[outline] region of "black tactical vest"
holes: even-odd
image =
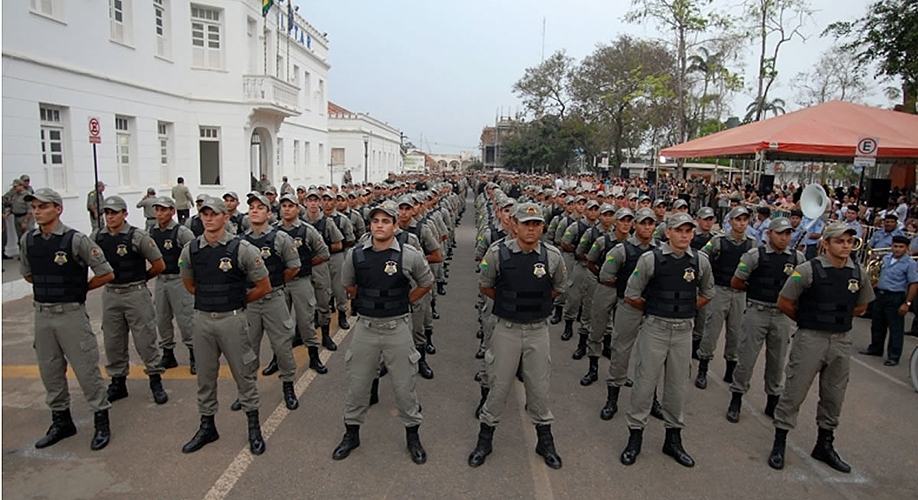
[[[357,294],[354,300],[354,305],[359,315],[377,318],[391,317],[407,314],[410,309],[409,295],[411,288],[410,281],[404,273],[402,267],[404,250],[398,251],[391,248],[380,252],[372,250],[368,251],[361,245],[353,249],[352,256],[357,285]]]
[[[572,237],[573,236],[571,245],[576,249],[579,244],[580,239],[583,234],[589,227],[586,223],[578,220],[576,223],[576,233],[572,233]]]
[[[324,213],[320,218],[314,222],[307,221],[307,223],[312,224],[323,238],[323,240],[329,248],[331,250],[332,243],[326,233],[327,233],[326,228],[328,220]],[[332,253],[336,253],[338,252],[330,252]]]
[[[551,315],[553,301],[552,297],[553,285],[549,267],[547,246],[541,245],[541,252],[512,253],[502,241],[499,245],[499,274],[495,287],[495,296],[492,312],[497,317],[511,321],[534,322],[545,319]]]
[[[741,256],[752,247],[752,241],[748,238],[744,238],[743,243],[737,246],[725,237],[721,239],[720,250],[717,258],[712,260],[712,269],[716,285],[729,287],[733,276],[740,261]]]
[[[626,254],[625,260],[620,267],[616,279],[616,287],[618,298],[624,298],[628,280],[636,267],[639,257],[654,247],[648,247],[647,249],[643,249],[626,240],[623,244]]]
[[[202,221],[199,215],[194,215],[191,219],[190,229],[195,237],[201,236],[204,232],[204,226]]]
[[[235,213],[229,217],[229,222],[231,227],[236,234],[242,233],[244,231],[243,224],[243,220],[246,215],[235,211]],[[203,225],[202,230],[203,232]]]
[[[277,288],[285,285],[284,274],[286,266],[283,258],[276,251],[275,246],[276,228],[271,228],[267,232],[256,238],[251,234],[247,234],[243,237],[252,244],[260,253],[268,272],[272,288]],[[255,284],[250,282],[246,284],[250,288],[254,288]]]
[[[247,303],[246,276],[239,266],[238,255],[239,239],[233,239],[223,246],[215,247],[208,245],[201,246],[197,238],[190,243],[190,250],[195,283],[194,308],[206,312],[225,312],[245,308]]]
[[[783,253],[767,253],[766,248],[763,246],[758,248],[758,265],[748,278],[747,298],[773,304],[777,303],[778,296],[789,275],[793,272],[793,268],[798,264],[796,251],[791,254]]]
[[[150,235],[160,249],[166,267],[162,274],[169,275],[175,275],[180,273],[178,262],[182,249],[177,240],[180,225],[177,225],[170,231],[163,230],[157,225],[150,229]]]
[[[26,253],[29,260],[33,289],[34,301],[41,303],[84,303],[88,289],[87,274],[87,267],[79,264],[72,252],[72,241],[76,231],[71,229],[62,235],[54,235],[47,240],[41,237],[36,238],[33,232],[29,232],[26,241]]]
[[[492,224],[490,227],[490,235],[491,239],[489,243],[492,244],[497,242],[501,240],[507,236],[507,232],[503,230],[497,230]]]
[[[700,250],[712,239],[713,235],[712,232],[707,234],[695,234],[690,244],[691,248],[695,250]]]
[[[105,255],[106,259],[113,267],[115,279],[110,283],[117,284],[127,284],[147,280],[146,269],[146,260],[141,253],[133,250],[132,240],[136,228],[131,226],[126,234],[118,233],[111,235],[105,228],[96,233],[96,240]]]
[[[670,318],[693,318],[696,314],[697,290],[700,270],[697,255],[689,256],[687,252],[680,258],[676,258],[674,254],[664,255],[662,251],[656,247],[653,251],[654,261],[654,275],[644,290],[645,306],[645,313],[651,315]]]
[[[860,278],[860,268],[856,265],[854,269],[846,267],[839,269],[833,266],[826,268],[816,259],[810,261],[813,273],[813,284],[799,296],[797,307],[797,326],[801,328],[833,332],[846,332],[852,328],[853,311],[855,307],[859,296]]]
[[[294,227],[286,227],[282,224],[278,225],[277,229],[286,232],[293,239],[301,261],[301,266],[297,275],[299,277],[310,276],[312,273],[312,260],[315,256],[315,253],[309,244],[307,235],[308,231],[308,226],[304,223]]]

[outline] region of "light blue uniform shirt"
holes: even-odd
[[[758,228],[755,228],[752,222],[748,225],[745,234],[755,239],[757,244],[763,243],[766,239],[766,231],[770,228],[771,218],[766,219],[760,223]]]
[[[819,233],[820,235],[823,231],[825,226],[824,220],[820,218],[815,223],[809,230],[809,234]],[[821,239],[812,239],[805,235],[802,244],[806,246],[817,244]],[[806,228],[812,219],[804,217],[801,223],[802,228]]]
[[[893,256],[891,252],[883,257],[883,266],[877,287],[881,290],[892,292],[906,292],[909,284],[918,282],[918,264],[912,259],[907,254],[893,263]]]
[[[869,241],[869,248],[887,248],[892,246],[892,240],[894,236],[905,236],[901,230],[898,228],[891,232],[887,232],[883,229],[878,229],[874,232]]]

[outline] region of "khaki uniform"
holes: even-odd
[[[311,275],[295,278],[285,285],[285,297],[287,306],[305,345],[309,347],[319,347],[320,345],[313,320],[317,305],[316,294]],[[329,249],[315,228],[308,224],[297,219],[289,226],[284,225],[282,221],[278,223],[278,227],[295,228],[302,226],[307,226],[306,241],[294,241],[295,245],[306,245],[312,250],[313,256],[326,260],[330,257]],[[313,266],[313,274],[317,266]],[[301,267],[307,263],[301,262]]]
[[[592,322],[587,347],[587,354],[591,357],[597,357],[601,354],[604,337],[612,335],[612,325],[613,311],[616,306],[618,297],[615,287],[601,282],[604,280],[602,272],[608,257],[607,251],[612,252],[607,246],[608,243],[614,249],[619,243],[614,236],[614,232],[610,232],[605,235],[601,235],[595,240],[586,256],[587,260],[598,266],[600,270],[592,296],[591,317]],[[610,281],[615,278],[613,273],[611,277],[607,276],[604,281]]]
[[[569,287],[564,309],[564,319],[568,322],[576,319],[580,310],[581,323],[578,330],[579,335],[588,335],[591,323],[591,311],[584,302],[588,290],[593,290],[590,281],[595,282],[595,277],[587,270],[584,262],[576,258],[576,252],[564,252],[565,254],[570,253],[573,261],[572,267],[568,268],[570,275],[568,279]],[[567,227],[560,241],[564,244],[568,244],[577,248],[581,235],[576,234],[581,223],[588,228],[583,231],[589,231],[591,226],[585,217],[579,222],[575,222]]]
[[[99,352],[96,335],[92,331],[87,310],[84,303],[35,303],[34,328],[34,345],[40,376],[46,391],[46,402],[52,411],[66,411],[70,406],[70,394],[66,375],[68,364],[73,370],[89,406],[94,412],[110,408],[105,385],[99,369]],[[100,248],[84,234],[77,232],[72,239],[71,253],[80,265],[91,268],[95,275],[100,276],[113,272],[111,265],[107,262]],[[20,272],[23,277],[31,277],[32,273],[26,242],[28,233],[20,239]],[[64,235],[70,228],[59,222],[50,235]],[[34,238],[51,238],[41,234],[40,229],[34,229]]]
[[[421,425],[423,419],[415,388],[420,354],[415,348],[411,333],[409,313],[397,316],[378,318],[359,315],[352,329],[352,340],[345,357],[348,379],[348,388],[344,411],[344,420],[346,425],[363,425],[369,405],[371,387],[379,369],[380,358],[386,364],[392,381],[400,420],[406,428]],[[433,277],[422,253],[407,245],[401,247],[394,238],[389,248],[401,253],[402,266],[400,272],[419,287],[433,286]],[[349,287],[356,286],[357,280],[351,249],[347,252],[342,269],[343,285]],[[365,252],[376,252],[370,243],[361,245]]]
[[[96,190],[88,192],[86,206],[89,215],[92,231],[98,231],[100,227],[100,223],[103,228],[105,225],[101,208],[104,204],[105,198],[104,193],[100,193]],[[97,217],[93,217],[93,210],[97,210]],[[97,204],[97,195],[99,199]]]
[[[715,295],[710,304],[706,307],[709,311],[703,337],[697,354],[700,360],[711,360],[723,329],[726,323],[725,336],[724,358],[728,361],[736,361],[738,357],[738,347],[743,333],[742,328],[743,312],[745,308],[745,292],[726,286],[717,285]],[[751,248],[757,247],[758,243],[753,238],[745,236],[740,240],[734,240],[731,234],[716,236],[701,250],[709,256],[712,265],[721,251],[722,245],[729,244],[738,245],[747,240],[752,242]],[[724,239],[729,239],[731,243],[724,243]]]
[[[142,199],[137,203],[136,208],[144,209],[143,210],[145,221],[145,225],[144,229],[148,232],[156,225],[156,213],[154,205],[157,199],[156,196],[151,196],[144,199]]]
[[[331,255],[328,265],[330,271],[331,285],[331,291],[334,297],[336,310],[341,314],[346,314],[348,307],[348,297],[341,279],[341,272],[346,252],[342,251]],[[327,215],[328,223],[335,225],[339,229],[343,236],[344,246],[345,250],[356,243],[356,237],[354,233],[354,229],[349,219],[336,211],[334,211],[331,215]]]
[[[246,413],[260,407],[259,395],[256,384],[256,371],[258,367],[258,358],[249,340],[247,319],[243,309],[225,312],[208,312],[196,309],[194,317],[194,346],[196,361],[198,389],[197,400],[200,414],[207,416],[213,415],[218,411],[217,392],[217,382],[220,365],[219,360],[221,353],[225,355],[227,362],[237,386],[239,400]],[[239,242],[237,261],[230,265],[237,265],[252,283],[268,277],[268,272],[257,249],[245,240]],[[182,278],[195,280],[190,245],[185,245],[179,262]],[[208,243],[203,236],[197,238],[202,247],[207,245],[218,247],[225,246],[235,238],[230,233],[224,233],[223,237],[215,243]]]
[[[29,194],[28,190],[24,189],[18,192],[14,190],[10,193],[9,201],[11,214],[13,215],[14,219],[17,240],[21,238],[24,233],[35,228],[34,220],[31,215],[31,204],[25,201],[25,196]]]
[[[330,266],[330,262],[326,262],[314,267],[312,277],[316,298],[316,308],[318,312],[318,321],[320,326],[325,326],[330,324],[330,302],[332,294],[332,282]],[[324,234],[320,234],[330,250],[332,244],[344,241],[344,236],[331,219],[326,221]],[[317,218],[311,219],[307,213],[304,219],[306,222],[314,226],[324,217],[324,213],[321,213]],[[331,253],[330,258],[339,254],[344,255],[344,248],[340,251]]]
[[[180,278],[180,274],[168,274],[164,272],[157,276],[154,297],[155,312],[157,320],[157,328],[159,335],[159,348],[164,349],[175,349],[173,317],[178,325],[183,344],[190,350],[193,346],[193,306],[194,298],[186,290]],[[184,226],[179,226],[177,241],[171,243],[181,248],[194,239],[193,233]],[[171,232],[178,224],[172,219],[163,231]],[[158,225],[152,230],[156,231],[160,230]]]

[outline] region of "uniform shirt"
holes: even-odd
[[[394,236],[388,248],[402,253],[400,272],[407,277],[411,283],[416,283],[418,287],[428,287],[433,285],[434,279],[426,260],[421,251],[408,245],[400,246]],[[358,244],[353,248],[349,249],[345,257],[341,272],[342,282],[345,287],[352,287],[357,285],[352,252],[358,248],[362,248],[366,251],[379,252],[373,247],[372,240]]]
[[[364,235],[367,231],[367,226],[362,217],[357,210],[353,210],[349,208],[342,213],[350,220],[350,221],[353,226],[356,235]]]
[[[101,206],[104,205],[105,198],[104,193],[100,193],[96,190],[94,190],[89,192],[87,196],[86,208],[91,214],[94,207],[99,209],[98,214],[100,216],[102,216],[102,211]],[[96,202],[96,199],[97,195],[99,197],[98,208]]]
[[[175,226],[179,226],[179,229],[176,238],[176,242],[179,247],[183,247],[195,237],[192,231],[188,228],[184,226],[180,226],[173,218],[172,220],[171,218],[164,231],[168,232],[172,230]],[[158,223],[154,228],[162,229]]]
[[[298,251],[293,238],[285,232],[275,229],[274,248],[270,249],[275,255],[280,256],[284,263],[286,269],[298,269],[302,266]],[[252,229],[247,230],[242,238],[246,236],[251,236],[254,238],[259,238],[273,229],[271,225],[266,225],[262,231],[256,231]],[[258,249],[263,259],[269,256],[266,251],[262,249]]]
[[[727,239],[734,244],[740,244],[741,240],[736,239],[733,233],[732,232],[721,235],[716,235],[700,250],[709,257],[709,262],[713,262],[719,254],[721,250],[721,243],[723,239]],[[743,240],[751,240],[753,249],[759,245],[759,242],[747,234],[743,234]]]
[[[883,228],[878,228],[871,237],[869,241],[869,248],[887,248],[892,246],[892,242],[893,236],[904,236],[904,233],[898,228],[890,232],[885,231]]]
[[[634,270],[629,278],[624,297],[634,300],[642,299],[644,290],[653,277],[655,265],[654,253],[650,251],[641,255]],[[697,260],[699,266],[698,285],[698,296],[712,300],[715,294],[713,274],[710,262],[699,254]],[[669,255],[675,253],[668,243],[660,243],[658,246],[664,255]],[[691,256],[695,255],[694,250],[689,247],[685,253]],[[660,318],[666,320],[671,318]]]
[[[131,242],[132,250],[142,255],[149,263],[162,258],[162,254],[159,248],[147,232],[139,228],[135,228]],[[116,234],[127,234],[133,226],[125,222]],[[106,287],[118,287],[129,286],[140,282],[120,284],[106,284]],[[90,238],[96,242],[96,236],[99,231],[92,231]],[[108,232],[107,226],[103,231]]]
[[[239,227],[235,224],[228,218],[227,223],[227,230],[231,231],[234,234],[240,234],[251,228],[251,224],[248,216],[246,213],[240,212],[238,210],[233,213],[228,215],[231,217],[241,215],[240,221],[238,225]],[[187,220],[186,223],[187,226]]]
[[[598,241],[603,243],[599,243],[604,247],[605,235],[615,239],[613,233],[616,226],[613,225],[607,230],[602,227],[601,223],[598,223],[592,227],[587,229],[581,237],[575,249],[576,255],[584,255],[587,261],[597,263],[599,251],[593,252],[593,249]],[[591,241],[590,239],[595,231],[597,233],[595,238]]]
[[[142,199],[137,203],[136,208],[143,208],[144,217],[147,219],[156,219],[156,213],[154,205],[157,201],[157,197],[151,195],[151,197]]]
[[[821,234],[825,227],[825,221],[821,218],[815,222],[806,235],[803,236],[803,240],[800,244],[807,246],[817,244],[820,240],[819,238],[813,239],[808,236],[812,234]],[[802,219],[801,226],[805,229],[813,219],[805,217]]]
[[[281,221],[276,225],[279,229],[282,228],[288,229],[303,226],[307,227],[305,244],[312,250],[313,256],[326,260],[330,259],[330,252],[328,247],[322,237],[315,228],[311,225],[298,219],[294,219],[292,223],[288,225]]]
[[[428,224],[424,224],[419,227],[421,228],[417,237],[421,246],[419,247],[426,255],[440,249],[438,240],[437,240]],[[409,228],[413,228],[418,227],[418,223],[413,217],[409,223]]]
[[[492,240],[492,229],[490,225],[484,225],[481,229],[476,240],[475,259],[479,260],[484,257],[488,250],[494,242]],[[493,230],[498,231],[503,231],[509,235],[509,231],[505,231],[502,227],[499,221],[495,221]],[[439,242],[437,244],[439,248]]]
[[[248,280],[255,283],[269,276],[268,272],[257,248],[244,239],[240,239],[237,251],[237,264]],[[180,274],[182,278],[194,279],[194,271],[192,263],[191,245],[185,245],[179,259]],[[228,232],[224,232],[223,236],[215,243],[208,242],[203,235],[197,237],[200,247],[207,246],[218,247],[226,245],[236,237]]]
[[[549,271],[551,275],[552,285],[555,292],[561,293],[565,291],[568,271],[564,263],[559,250],[553,246],[538,242],[536,246],[531,252],[541,252],[543,245],[547,250]],[[482,259],[480,265],[479,286],[483,288],[494,288],[500,272],[499,267],[499,245],[492,245]],[[523,252],[516,239],[506,238],[504,242],[511,254],[519,254]]]
[[[324,234],[320,233],[327,242],[332,244],[344,241],[344,236],[338,227],[335,225],[334,220],[330,219],[326,221]],[[311,220],[308,214],[305,217],[305,221],[314,227],[316,227],[316,223],[324,217],[325,217],[323,212],[319,212],[319,216]]]
[[[606,253],[607,247],[607,241],[611,240],[610,246],[614,248],[620,242],[615,235],[614,225],[607,234],[605,233],[597,237],[586,254],[587,261],[592,262],[598,266],[601,266],[605,263],[600,260]],[[625,240],[629,240],[633,238],[630,237]]]
[[[616,279],[620,269],[625,262],[627,257],[624,245],[615,245],[607,255],[600,270],[599,280],[605,282],[610,282]],[[658,246],[657,241],[653,237],[647,245],[643,244],[636,236],[632,235],[626,241],[644,250]]]
[[[755,240],[757,245],[764,243],[767,239],[766,232],[770,227],[771,219],[767,218],[761,221],[756,220],[754,225],[751,221],[747,228],[745,234],[751,237]]]
[[[171,195],[174,200],[176,210],[189,210],[195,202],[188,187],[183,184],[178,184],[172,188]]]
[[[89,267],[93,272],[95,276],[101,276],[113,272],[113,268],[107,261],[101,249],[94,240],[77,231],[72,240],[71,255],[76,258],[79,265]],[[19,265],[21,276],[26,277],[32,276],[26,245],[29,232],[25,232],[19,241],[20,257]],[[63,235],[72,228],[59,222],[48,236],[43,234],[39,227],[31,231],[38,238],[49,239],[53,236]]]
[[[17,193],[14,188],[10,193],[8,201],[10,210],[11,213],[17,216],[25,215],[31,211],[31,204],[25,201],[25,196],[30,193],[25,189],[23,189]]]
[[[809,262],[804,262],[796,267],[790,278],[787,279],[779,295],[796,303],[804,290],[812,286],[813,280],[812,264]],[[874,300],[875,296],[872,286],[871,286],[867,272],[861,267],[860,271],[859,292],[857,300],[857,305],[864,305]],[[816,257],[825,268],[831,268],[833,265],[826,256],[818,256]],[[854,269],[857,264],[849,257],[846,262],[844,267]]]
[[[578,247],[580,239],[593,226],[584,216],[579,222],[575,222],[571,224],[566,228],[560,241],[563,244],[571,245],[575,247],[575,256],[576,254],[576,247]],[[579,231],[581,224],[587,228],[580,234],[575,234]]]
[[[848,227],[853,228],[856,232],[856,237],[862,238],[864,234],[864,229],[862,225],[856,220],[848,222],[846,221],[845,223]]]
[[[742,255],[740,261],[734,274],[735,277],[747,282],[751,276],[752,272],[756,270],[759,264],[759,249],[754,247]],[[795,250],[789,246],[781,253],[789,255],[796,254],[796,262],[802,263],[806,260],[803,253]],[[763,245],[767,254],[773,254],[778,252],[772,246],[769,241]]]
[[[893,255],[890,253],[883,257],[883,266],[877,286],[878,289],[891,292],[906,292],[909,284],[918,282],[918,264],[912,259],[907,254],[893,262]]]
[[[330,222],[334,222],[342,234],[345,245],[356,243],[357,237],[354,231],[354,227],[350,220],[346,215],[342,214],[336,210],[326,215]]]

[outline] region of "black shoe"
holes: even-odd
[[[617,402],[620,392],[620,387],[609,385],[607,388],[607,400],[599,415],[602,420],[611,420],[618,411]]]
[[[475,411],[475,417],[476,419],[480,418],[481,411],[487,399],[490,389],[487,387],[480,387],[481,396],[480,400]]]
[[[196,375],[197,371],[196,370],[196,362],[194,354],[194,350],[190,348],[189,351],[189,368],[190,372],[192,375]]]
[[[416,464],[424,464],[427,459],[427,455],[419,439],[418,430],[419,426],[406,427],[406,435],[407,447],[410,453],[412,461]]]
[[[313,370],[320,374],[326,374],[328,371],[326,366],[321,362],[317,346],[307,346],[309,361],[308,368]]]
[[[626,378],[626,380],[624,384],[625,387],[629,387],[629,388],[633,387],[633,380],[629,378]]]
[[[168,369],[178,367],[178,363],[174,355],[174,350],[172,349],[164,348],[161,360],[161,365],[164,369]]]
[[[236,398],[230,407],[231,411],[239,411],[243,408],[242,407],[241,401],[237,398]]]
[[[834,448],[834,432],[831,430],[819,428],[817,442],[811,454],[811,458],[824,462],[832,468],[843,473],[850,473],[851,469],[850,465],[843,461]]]
[[[584,334],[579,334],[578,346],[572,354],[572,359],[579,360],[583,358],[586,354],[586,347],[587,339],[588,335]]]
[[[725,373],[723,379],[724,382],[731,383],[733,382],[733,374],[737,365],[737,361],[727,361],[726,364]]]
[[[430,306],[431,308],[431,312],[432,318],[436,320],[440,319],[440,315],[436,307],[436,299],[432,298]]]
[[[431,340],[432,336],[432,329],[427,328],[424,332],[426,338],[426,342],[425,347],[427,354],[436,354],[436,349]]]
[[[567,341],[571,339],[573,335],[573,320],[565,320],[565,327],[563,332],[561,336],[561,341]]]
[[[560,469],[562,466],[562,461],[555,449],[551,432],[551,427],[549,423],[542,425],[536,425],[537,443],[535,451],[538,455],[542,456],[546,464],[553,469]]]
[[[253,410],[246,413],[248,424],[248,438],[250,446],[250,452],[254,455],[260,455],[264,453],[266,448],[265,442],[262,436],[258,410]]]
[[[481,371],[477,371],[474,376],[474,380],[477,382],[481,382],[482,380],[482,373]]]
[[[588,386],[597,381],[598,379],[598,357],[590,356],[589,359],[589,365],[588,372],[584,375],[580,381],[580,386]]]
[[[200,449],[204,446],[219,439],[219,435],[216,428],[213,415],[202,415],[199,429],[190,441],[183,446],[182,453],[191,453]]]
[[[692,359],[698,360],[700,359],[698,356],[697,352],[700,347],[700,346],[702,339],[700,338],[693,338],[692,343],[692,350],[691,355]]]
[[[379,378],[374,378],[371,387],[371,392],[369,404],[371,406],[377,404],[379,401],[379,396],[378,392],[379,384]]]
[[[486,458],[492,451],[492,441],[495,428],[484,423],[480,423],[480,429],[477,443],[475,448],[468,458],[468,464],[472,467],[477,467],[481,465],[485,462]]]
[[[899,360],[890,358],[884,361],[884,366],[889,366],[887,367],[896,366],[899,364]]]
[[[107,390],[107,394],[109,402],[113,402],[128,397],[128,392],[126,386],[126,377],[113,377]]]
[[[111,436],[109,417],[109,413],[107,409],[106,410],[102,410],[94,412],[94,433],[90,445],[91,450],[95,451],[103,449],[109,444]]]
[[[438,282],[436,285],[437,293],[439,295],[446,295],[445,285],[446,284],[442,282]]]
[[[883,351],[879,351],[871,350],[868,346],[868,348],[861,350],[858,351],[858,354],[870,356],[878,356],[878,357],[883,355]]]
[[[348,457],[351,451],[360,446],[359,431],[360,425],[346,424],[346,432],[338,446],[334,449],[332,457],[335,460],[341,460]]]
[[[282,382],[282,389],[284,401],[287,409],[290,410],[295,410],[299,407],[299,403],[294,389],[294,383],[291,381],[287,382]]]
[[[742,398],[743,394],[738,392],[733,392],[726,414],[726,419],[730,422],[734,423],[738,423],[740,419],[740,415],[742,403]]]
[[[416,346],[418,351],[421,356],[418,362],[418,373],[425,379],[431,379],[434,377],[434,373],[426,361],[426,354],[424,350],[424,346]]]
[[[767,395],[767,403],[764,412],[765,415],[773,419],[775,410],[781,396],[773,395]]]
[[[331,337],[330,332],[330,326],[328,325],[321,326],[322,339],[321,343],[323,347],[327,350],[332,351],[336,351],[338,347]]]
[[[351,329],[347,320],[347,316],[346,311],[338,311],[338,324],[340,329],[345,330]]]
[[[162,385],[161,376],[158,374],[154,375],[149,375],[149,383],[153,398],[156,404],[165,404],[168,400],[168,396]]]
[[[77,431],[70,412],[69,408],[65,410],[52,411],[52,423],[45,436],[35,443],[35,448],[40,449],[50,446],[68,437],[75,435]]]
[[[479,328],[476,333],[476,338],[481,339],[483,339],[484,334],[483,329],[479,327]]]
[[[657,397],[656,390],[654,394],[650,415],[651,416],[659,420],[664,420],[664,417],[661,405]]]
[[[485,355],[486,349],[483,343],[480,343],[479,347],[475,355],[476,360],[477,359],[483,359]]]
[[[261,372],[263,376],[269,376],[274,374],[279,371],[279,367],[277,362],[277,358],[276,353],[267,366]]]
[[[638,455],[640,454],[642,446],[643,430],[641,429],[630,429],[630,433],[628,442],[620,457],[620,460],[623,465],[629,466],[634,464]]]
[[[607,359],[611,360],[611,335],[604,335],[603,340],[603,346],[602,350],[601,355]]]
[[[706,378],[708,367],[708,360],[700,360],[699,363],[698,370],[695,382],[695,386],[699,389],[705,389],[707,386],[707,378]]]
[[[561,306],[554,306],[554,311],[553,315],[550,320],[550,324],[554,325],[559,323],[562,321],[563,307]]]
[[[776,429],[773,446],[768,459],[768,465],[775,470],[780,470],[784,469],[785,459],[786,439],[788,431],[784,429]]]
[[[676,462],[685,467],[693,467],[695,463],[691,456],[687,454],[682,445],[681,434],[681,429],[666,429],[666,438],[662,449],[663,453],[674,458]]]

